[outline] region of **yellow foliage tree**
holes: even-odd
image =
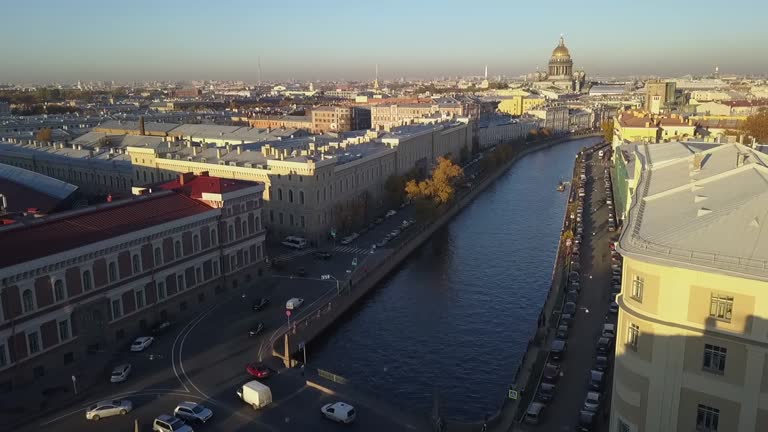
[[[44,128],[40,130],[39,130],[35,137],[37,141],[47,142],[51,142],[52,140],[52,129],[50,128]]]
[[[742,131],[748,135],[755,138],[760,143],[768,143],[768,108],[761,108],[759,112],[748,117],[742,126]]]
[[[405,184],[405,191],[410,199],[415,199],[419,198],[426,199],[431,199],[437,204],[441,204],[449,202],[452,198],[455,192],[453,184],[455,179],[463,175],[463,170],[449,159],[443,157],[439,157],[431,178],[420,182],[412,180]]]

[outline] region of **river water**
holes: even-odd
[[[409,258],[398,270],[324,336],[309,348],[310,364],[342,375],[356,386],[417,412],[430,413],[437,393],[442,416],[476,421],[499,407],[536,326],[536,321],[548,291],[568,194],[556,191],[557,182],[571,177],[575,155],[581,147],[597,143],[598,137],[566,142],[525,156]]]

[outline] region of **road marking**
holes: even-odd
[[[182,355],[184,344],[186,340],[189,335],[200,322],[209,315],[212,311],[218,307],[221,303],[215,305],[194,321],[194,323],[187,331],[182,339],[179,349],[179,363],[182,373],[192,387],[193,387],[202,395],[209,399],[211,398],[196,386],[189,377],[186,372],[183,363]]]
[[[277,407],[281,405],[304,391],[310,387],[304,386],[297,390],[286,397],[276,402],[274,400],[271,406],[273,407]]]
[[[185,384],[178,372],[176,366],[175,356],[176,347],[180,337],[184,334],[188,327],[194,323],[197,318],[204,315],[209,311],[216,307],[218,305],[214,305],[202,312],[197,316],[188,322],[177,335],[173,343],[172,348],[171,359],[172,363],[172,367],[174,374],[177,378],[186,391],[189,392],[189,388]]]

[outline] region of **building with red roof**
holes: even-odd
[[[151,187],[133,189],[137,196],[104,204],[42,217],[22,219],[11,225],[0,227],[0,305],[0,357],[6,360],[0,364],[0,387],[11,391],[84,356],[88,350],[110,351],[137,336],[146,334],[158,322],[178,320],[194,312],[198,305],[259,276],[265,255],[262,213],[264,184],[260,183],[217,178],[202,174],[183,174],[173,181]]]

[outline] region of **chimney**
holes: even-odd
[[[228,152],[232,151],[231,150],[231,144],[227,143],[226,146],[227,153]]]
[[[746,164],[747,160],[749,156],[748,154],[741,152],[740,151],[737,155],[737,167],[740,167]]]
[[[204,177],[208,177],[209,175],[209,171],[203,171],[199,173],[199,176]]]
[[[180,185],[182,186],[193,179],[195,175],[191,172],[187,172],[187,173],[180,174],[178,178],[179,180]]]
[[[242,146],[237,146],[237,153],[239,156],[242,152]]]
[[[145,123],[144,116],[141,116],[139,120],[139,123],[140,135],[144,136],[145,134]]]
[[[694,155],[693,162],[693,169],[696,171],[700,171],[702,166],[703,158],[701,154],[702,153],[697,153]]]
[[[200,147],[194,146],[192,147],[193,151],[193,156],[196,156],[198,154],[199,148]]]
[[[222,155],[222,150],[221,148],[217,148],[216,151],[216,157],[219,159],[221,159]]]

